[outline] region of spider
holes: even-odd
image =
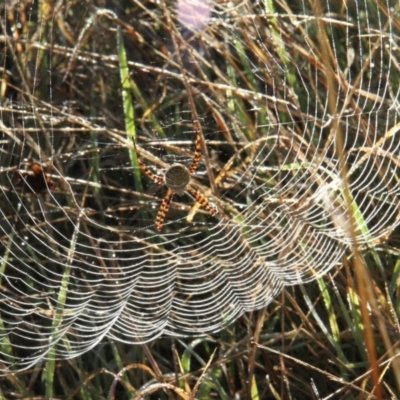
[[[53,190],[56,188],[56,184],[53,182],[49,176],[45,174],[44,170],[41,164],[30,162],[29,165],[30,170],[18,171],[17,172],[20,182],[23,182],[23,188],[28,192],[35,194],[44,194],[49,190]]]
[[[173,194],[182,195],[186,192],[190,194],[205,210],[213,216],[218,213],[217,208],[210,204],[202,194],[194,189],[190,184],[192,174],[197,170],[201,157],[201,137],[199,133],[197,133],[195,149],[195,153],[191,164],[189,168],[179,163],[172,164],[166,171],[163,177],[152,173],[141,160],[135,145],[139,166],[144,173],[146,175],[157,184],[162,186],[166,185],[168,189],[157,214],[155,225],[157,230],[161,232],[165,218],[169,209]]]

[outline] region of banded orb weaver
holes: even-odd
[[[157,214],[155,225],[157,230],[161,231],[174,194],[181,195],[188,193],[209,213],[213,216],[217,214],[218,212],[217,208],[209,203],[203,194],[194,189],[190,184],[192,174],[196,171],[201,160],[201,137],[198,131],[196,137],[195,153],[191,165],[187,167],[179,163],[172,164],[166,171],[163,176],[152,173],[142,161],[140,155],[135,146],[139,166],[144,174],[160,186],[166,186],[168,189]]]

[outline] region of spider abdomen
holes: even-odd
[[[181,195],[184,193],[190,182],[190,173],[187,167],[181,164],[173,164],[165,173],[164,177],[166,186],[170,189],[176,194]]]

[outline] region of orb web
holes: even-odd
[[[337,119],[344,138],[344,154],[359,246],[371,246],[388,237],[399,222],[399,173],[398,92],[389,79],[396,70],[399,42],[392,25],[394,14],[387,4],[387,14],[372,4],[337,11],[334,2],[324,4],[324,21],[330,39],[338,88],[336,100],[338,115],[329,115],[324,65],[312,44],[317,36],[315,14],[304,5],[290,13],[278,8],[274,14],[253,3],[212,4],[212,18],[202,31],[189,33],[181,55],[194,96],[207,152],[191,183],[221,210],[213,217],[184,197],[174,200],[161,233],[155,231],[154,220],[165,191],[158,192],[140,173],[131,156],[134,148],[126,133],[121,103],[111,102],[121,91],[115,30],[120,22],[112,11],[102,10],[86,21],[74,21],[74,12],[63,16],[71,26],[81,30],[74,46],[66,45],[60,23],[51,27],[51,42],[39,26],[40,19],[36,9],[13,9],[18,18],[25,13],[37,30],[10,36],[13,23],[2,8],[4,19],[3,85],[0,107],[1,206],[0,327],[2,372],[27,368],[48,357],[67,358],[81,355],[106,338],[133,344],[147,342],[163,335],[201,335],[218,332],[244,313],[267,306],[286,286],[313,281],[339,264],[354,242],[349,230],[344,184],[332,127]],[[189,166],[193,156],[195,137],[190,105],[183,94],[182,74],[169,56],[174,52],[162,8],[149,11],[138,4],[142,34],[133,35],[126,17],[124,39],[128,50],[138,45],[140,56],[128,51],[129,67],[145,99],[136,106],[137,145],[148,167],[161,176],[174,162]],[[151,45],[164,49],[151,59],[146,49]],[[101,45],[97,35],[105,29],[110,33]],[[150,27],[159,24],[162,31],[156,37]],[[15,60],[27,63],[21,72]],[[17,80],[21,74],[27,78],[26,84]]]

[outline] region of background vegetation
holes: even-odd
[[[67,207],[71,218],[76,218],[74,203],[91,210],[90,236],[114,241],[113,227],[150,226],[155,217],[150,202],[161,197],[140,174],[133,142],[137,142],[146,162],[158,170],[175,161],[185,162],[191,159],[193,146],[192,125],[194,112],[198,114],[212,165],[223,165],[245,145],[272,134],[277,137],[270,165],[282,165],[290,151],[284,137],[304,136],[304,152],[319,153],[321,142],[328,139],[333,125],[346,140],[336,142],[338,154],[351,153],[351,146],[387,136],[398,142],[392,127],[396,126],[398,101],[398,7],[377,0],[363,3],[319,2],[215,2],[206,26],[193,32],[181,23],[175,2],[112,0],[60,1],[8,0],[0,5],[0,129],[2,133],[1,162],[2,258],[11,260],[7,245],[12,235],[29,236],[28,226],[38,223],[44,207],[54,230],[35,242],[36,250],[28,262],[23,248],[13,254],[30,273],[15,272],[15,279],[35,280],[35,271],[40,265],[63,275],[65,266],[57,264],[57,253],[68,255],[76,226],[64,217]],[[325,276],[313,282],[283,289],[266,308],[243,315],[219,333],[202,337],[175,338],[164,335],[147,343],[134,345],[106,338],[72,358],[54,362],[43,359],[29,369],[0,376],[0,397],[7,399],[33,398],[264,399],[395,399],[400,397],[399,332],[399,262],[397,216],[389,221],[386,205],[373,218],[386,226],[380,238],[364,248],[353,243],[342,258]],[[248,195],[234,184],[245,156],[236,161],[237,167],[220,186],[219,206],[229,211],[239,204],[248,204]],[[336,103],[331,98],[336,83],[345,80],[329,62],[334,59],[345,77],[351,70],[353,92]],[[30,183],[38,186],[34,197],[24,185],[23,171],[29,171],[33,162],[42,165],[47,175],[47,186],[37,174]],[[0,360],[26,357],[24,351],[2,335]],[[347,100],[348,118],[345,123],[327,122]],[[179,207],[173,207],[168,233],[177,230]],[[18,286],[2,279],[1,290],[4,296]],[[101,259],[105,246],[87,241],[87,246],[97,247]],[[50,335],[57,319],[44,320]],[[203,188],[209,187],[205,172],[200,179]],[[375,124],[377,137],[364,127]],[[203,224],[211,224],[209,216],[200,214]],[[10,307],[4,301],[2,319]],[[317,135],[309,134],[317,127],[323,132]],[[90,274],[82,261],[82,273]],[[15,324],[20,321],[15,305]],[[392,159],[398,163],[399,152]]]

